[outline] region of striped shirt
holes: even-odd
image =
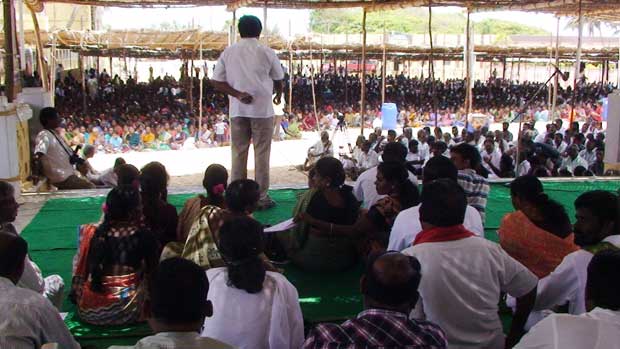
[[[399,312],[380,309],[369,309],[362,312],[354,319],[347,321],[341,325],[333,324],[319,324],[312,330],[304,344],[303,349],[333,349],[371,347],[394,348],[426,348],[431,349],[446,348],[447,344],[444,332],[435,324],[424,321],[410,320],[406,314]]]
[[[458,184],[464,189],[467,199],[468,204],[476,209],[480,214],[484,224],[485,219],[485,210],[487,202],[487,199],[490,189],[488,182],[485,178],[479,175],[472,169],[465,169],[458,172]]]

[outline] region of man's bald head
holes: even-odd
[[[371,303],[373,307],[382,307],[390,309],[401,308],[412,308],[418,300],[418,294],[417,290],[421,279],[421,267],[419,261],[414,257],[407,256],[398,252],[387,252],[377,256],[373,256],[369,258],[365,274],[362,279],[362,292],[366,298],[366,304]]]
[[[0,277],[4,277],[10,279],[15,283],[20,279],[23,272],[25,258],[27,254],[28,246],[25,240],[18,235],[8,234],[0,234]]]

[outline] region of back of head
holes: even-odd
[[[243,213],[249,211],[251,212],[256,206],[260,198],[259,184],[251,179],[241,179],[232,182],[227,188],[225,194],[225,202],[228,209],[234,213]]]
[[[226,188],[228,180],[228,173],[225,167],[221,165],[217,164],[212,164],[205,171],[202,184],[209,196],[221,196]]]
[[[10,234],[0,234],[0,277],[8,278],[15,282],[20,279],[23,271],[24,261],[27,254],[28,248],[27,242],[21,236]]]
[[[599,307],[615,311],[620,310],[620,278],[617,276],[620,269],[620,251],[616,250],[603,250],[595,255],[590,262],[588,268],[588,274],[586,288],[586,298],[594,303],[593,305]]]
[[[204,320],[207,301],[207,295],[209,288],[209,282],[203,269],[191,261],[176,257],[162,261],[150,276],[149,289],[151,312],[153,317],[164,324],[182,325],[200,322]]]
[[[128,164],[118,165],[114,170],[117,176],[117,186],[133,186],[139,189],[140,177],[140,172],[134,165]]]
[[[241,38],[258,38],[262,31],[262,25],[260,21],[256,16],[249,15],[245,15],[240,18],[238,22],[238,26],[239,34]]]
[[[463,224],[467,204],[467,200],[463,189],[456,181],[449,179],[440,179],[424,184],[421,196],[421,205],[419,211],[420,217],[420,221],[435,226],[443,227],[459,225]]]
[[[407,148],[399,142],[393,142],[387,144],[384,149],[382,156],[382,160],[386,162],[399,162],[404,163],[408,152]]]
[[[465,160],[469,160],[469,164],[470,164],[469,168],[476,169],[480,165],[481,161],[481,157],[479,152],[475,146],[466,143],[462,143],[452,147],[450,150],[452,153],[456,153],[460,155]]]
[[[543,187],[541,182],[535,176],[531,175],[526,175],[517,178],[510,183],[510,190],[513,197],[517,197],[521,199],[532,203],[536,201],[537,197],[543,194]]]
[[[0,202],[7,200],[13,197],[14,197],[14,187],[10,184],[9,183],[4,181],[0,181]]]
[[[434,157],[428,160],[423,170],[423,179],[424,183],[433,181],[439,179],[450,179],[456,182],[458,178],[458,171],[456,167],[452,161],[446,157],[440,156],[438,157]]]
[[[168,174],[164,165],[158,162],[150,162],[141,169],[140,179],[141,187],[142,192],[148,196],[153,196],[161,194],[164,194],[163,199],[166,199],[165,195],[169,178]]]
[[[255,220],[249,217],[239,217],[228,220],[224,223],[220,229],[220,251],[228,269],[229,286],[244,290],[250,293],[257,293],[261,291],[263,287],[263,283],[266,273],[265,265],[259,256],[263,253],[263,242],[262,240],[263,228],[261,224]]]
[[[333,157],[324,157],[317,161],[315,165],[315,169],[317,174],[322,177],[331,179],[330,187],[339,187],[343,185],[346,179],[346,175],[341,161]]]
[[[138,188],[132,185],[119,185],[111,190],[108,194],[106,198],[104,212],[104,217],[106,221],[128,221],[133,217],[134,219],[138,215],[141,204],[141,197]]]
[[[378,165],[377,170],[383,175],[384,180],[394,185],[398,192],[401,208],[403,210],[416,205],[419,203],[419,194],[418,189],[409,179],[409,172],[403,163],[395,162],[383,162]]]
[[[41,109],[39,113],[39,120],[42,126],[45,128],[50,120],[55,119],[59,117],[57,112],[55,108],[51,107],[46,107],[42,109]]]
[[[413,308],[418,299],[418,289],[421,278],[421,267],[419,261],[414,257],[409,256],[396,252],[390,251],[374,256],[370,256],[362,282],[362,292],[366,298],[366,302],[373,302],[369,306],[379,307],[383,306],[389,309],[406,308]]]

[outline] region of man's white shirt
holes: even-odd
[[[355,183],[353,192],[358,201],[363,202],[362,207],[365,208],[369,208],[382,198],[386,196],[377,194],[375,183],[377,174],[377,165],[367,170],[360,175],[357,179]],[[409,181],[413,183],[417,187],[417,177],[413,173],[409,172]]]
[[[397,215],[392,228],[389,239],[388,250],[395,251],[401,251],[411,246],[417,235],[423,230],[419,218],[419,212],[420,204],[402,211]],[[466,209],[463,226],[476,235],[484,238],[484,229],[479,212],[473,207],[468,205]]]
[[[283,80],[284,74],[280,62],[274,50],[263,45],[255,38],[241,38],[238,42],[225,49],[220,56],[214,69],[213,80],[227,83],[236,90],[250,94],[253,98],[252,104],[244,104],[236,98],[229,96],[231,117],[244,117],[265,118],[274,116],[274,111],[272,103],[273,80]]]

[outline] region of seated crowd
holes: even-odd
[[[331,156],[318,156],[309,169],[309,189],[300,195],[291,215],[296,225],[289,230],[267,233],[253,216],[260,195],[257,183],[249,179],[229,182],[227,170],[218,164],[207,167],[203,181],[205,193],[188,200],[179,215],[168,201],[168,173],[163,165],[154,161],[140,169],[120,162],[114,169],[115,185],[107,195],[99,222],[80,226],[69,296],[81,321],[95,325],[128,325],[147,321],[155,334],[140,340],[134,348],[330,348],[334,347],[445,348],[620,348],[620,284],[616,276],[620,263],[620,211],[618,195],[605,191],[584,192],[575,200],[576,222],[572,226],[564,206],[545,195],[538,169],[551,144],[536,142],[522,152],[534,151],[521,161],[532,159],[531,169],[510,183],[510,193],[515,212],[505,215],[498,231],[500,244],[485,239],[484,225],[490,177],[484,153],[492,145],[507,152],[501,156],[515,156],[509,130],[483,138],[484,131],[466,132],[459,144],[438,147],[424,128],[414,140],[409,129],[400,138],[392,131],[384,141],[377,132],[370,141],[359,140],[364,154],[374,150],[382,159],[360,172],[353,187],[345,184],[347,172],[342,161]],[[62,281],[56,276],[44,277],[28,256],[28,246],[12,225],[19,212],[12,187],[0,181],[0,310],[6,320],[0,321],[0,347],[27,348],[55,342],[62,348],[78,348],[55,308],[62,297]],[[365,308],[354,318],[340,324],[320,324],[305,333],[298,291],[277,266],[286,261],[320,280],[321,273],[338,273],[365,264],[359,287]],[[45,165],[47,156],[59,156],[68,151],[49,126],[59,121],[54,109],[42,112],[46,136],[37,145],[39,160]],[[506,337],[498,311],[503,299],[513,315]],[[62,182],[86,180],[73,172]],[[577,133],[568,150],[580,145]],[[598,146],[596,136],[584,150]],[[573,127],[563,133],[579,132]],[[418,175],[423,187],[418,192]]]

